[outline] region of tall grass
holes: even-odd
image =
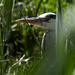
[[[11,25],[12,13],[13,0],[7,0],[9,1],[6,0],[4,1],[3,2],[3,10],[4,8],[3,13],[3,40],[9,39],[7,38],[10,37],[10,33],[9,35],[11,29]]]
[[[7,0],[9,1],[5,0],[4,1],[2,0],[3,7],[2,5],[1,10],[2,13],[1,14],[3,18],[1,18],[2,20],[2,29],[0,26],[0,57],[3,58],[1,57],[6,58],[4,57],[8,58],[5,56],[8,56],[8,45],[9,47],[8,42],[6,42],[10,36],[10,33],[11,29],[10,31],[11,23],[11,18],[12,10],[12,6],[13,0]],[[0,65],[1,65],[0,68],[1,71],[0,72],[1,75],[5,75],[6,73],[6,72],[8,65],[7,66],[8,62],[6,60],[2,59]],[[3,62],[6,61],[5,63]]]
[[[58,7],[57,12],[56,25],[56,51],[57,61],[58,67],[57,71],[57,75],[63,75],[63,66],[65,61],[66,55],[67,47],[66,43],[67,45],[66,41],[67,39],[66,34],[67,36],[66,31],[64,25],[62,22],[63,18],[62,20],[62,11],[61,4],[61,0],[58,0]]]
[[[72,33],[75,33],[75,29],[74,31],[75,25],[74,27],[75,23],[74,20],[75,14],[74,16],[75,9],[74,11],[74,7],[72,4],[71,6],[68,10],[66,14],[66,11],[63,15],[64,17],[62,17],[62,12],[61,9],[59,0],[58,0],[59,4],[58,2],[58,7],[57,22],[57,30],[56,28],[57,32],[57,42],[56,40],[57,44],[57,59],[59,63],[58,65],[59,69],[58,67],[58,71],[57,75],[74,75],[75,74],[74,71],[75,65],[74,67],[75,59],[74,61],[75,53],[74,55],[75,51],[75,47],[73,41],[74,43],[74,35],[73,37]],[[65,16],[64,15],[65,13]]]
[[[0,59],[4,58],[3,57],[3,53],[2,44],[2,31],[1,33],[2,29],[1,27],[2,25],[0,23]]]
[[[74,15],[75,11],[75,7],[72,3],[72,6],[71,4],[69,8],[65,13],[65,14],[63,18],[64,19],[63,22],[64,26],[65,25],[67,33],[67,41],[68,39],[67,46],[67,55],[66,53],[67,57],[67,58],[65,62],[64,73],[64,75],[75,75],[74,71],[75,67],[75,58],[74,60],[75,54],[75,42],[74,44],[75,40],[75,34],[74,36],[75,32],[75,23],[74,18],[75,20],[75,13]]]
[[[68,10],[64,11],[65,14],[62,14],[61,0],[58,0],[58,9],[56,15],[57,19],[56,17],[56,36],[55,34],[56,41],[54,40],[56,43],[56,49],[54,47],[55,45],[51,46],[54,48],[52,49],[50,49],[50,51],[48,51],[47,55],[43,58],[34,56],[32,57],[26,58],[25,55],[24,55],[18,59],[16,56],[17,59],[12,59],[12,57],[9,57],[9,47],[8,40],[11,34],[11,28],[12,22],[11,24],[12,14],[12,7],[14,2],[13,1],[15,0],[4,0],[3,3],[3,10],[2,8],[3,15],[2,13],[3,19],[2,23],[3,29],[3,33],[2,31],[1,33],[1,27],[0,30],[0,74],[3,75],[42,75],[40,74],[47,75],[75,75],[75,20],[74,22],[75,18],[75,6],[71,6]],[[54,49],[56,50],[56,54],[56,58],[54,59],[50,56],[55,56],[55,55],[50,55],[52,54],[49,52],[53,50]],[[34,37],[38,45],[40,45],[36,38],[35,37],[35,35],[31,28],[29,27],[33,36]],[[4,59],[3,60],[4,55],[6,55],[8,56]],[[50,60],[54,60],[54,64],[50,64],[53,62]],[[3,42],[2,44],[2,40],[3,38]],[[2,37],[2,32],[3,34],[3,35]],[[53,52],[54,54],[55,54],[55,52]],[[49,38],[48,40],[50,40]],[[46,50],[48,50],[47,48]]]

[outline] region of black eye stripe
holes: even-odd
[[[55,19],[56,17],[56,15],[50,15],[51,18]]]
[[[44,18],[43,21],[48,22],[49,22],[50,18],[48,17],[49,18]]]
[[[46,17],[53,18],[51,19],[56,19],[56,15],[47,15]]]

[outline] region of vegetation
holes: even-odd
[[[42,70],[41,74],[37,73],[41,71],[42,68],[43,71],[43,68],[41,66],[42,62],[46,60],[47,59],[46,56],[44,60],[42,57],[43,57],[42,53],[41,44],[43,34],[45,31],[45,29],[40,28],[33,26],[31,26],[27,23],[16,23],[15,20],[20,18],[29,17],[34,17],[38,16],[43,13],[49,12],[53,12],[57,14],[56,23],[56,50],[57,56],[56,60],[57,60],[53,67],[54,68],[58,68],[54,70],[54,75],[75,75],[74,71],[75,65],[75,30],[75,20],[74,22],[75,16],[75,7],[74,5],[75,1],[73,0],[53,0],[0,0],[0,75],[39,75],[43,74],[45,75]],[[51,73],[52,72],[47,73],[50,75]],[[58,7],[58,11],[57,9]],[[39,68],[40,66],[41,68]],[[47,70],[46,68],[45,70]]]

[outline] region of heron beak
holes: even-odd
[[[35,17],[31,18],[27,18],[15,20],[16,22],[20,22],[27,23],[27,22],[33,25],[36,24],[38,24],[39,20],[38,22],[38,19]]]

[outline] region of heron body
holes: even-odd
[[[42,41],[42,48],[45,54],[45,58],[41,65],[42,66],[38,69],[38,73],[34,74],[35,75],[41,75],[42,72],[43,74],[44,75],[51,75],[49,74],[54,75],[54,67],[50,67],[53,66],[55,64],[56,60],[56,47],[55,49],[56,41],[56,34],[55,29],[56,17],[55,13],[45,13],[37,17],[29,18],[19,19],[15,21],[18,22],[22,22],[26,23],[26,19],[28,22],[29,23],[32,25],[34,25],[38,27],[45,28],[46,30],[46,31],[43,36]]]

